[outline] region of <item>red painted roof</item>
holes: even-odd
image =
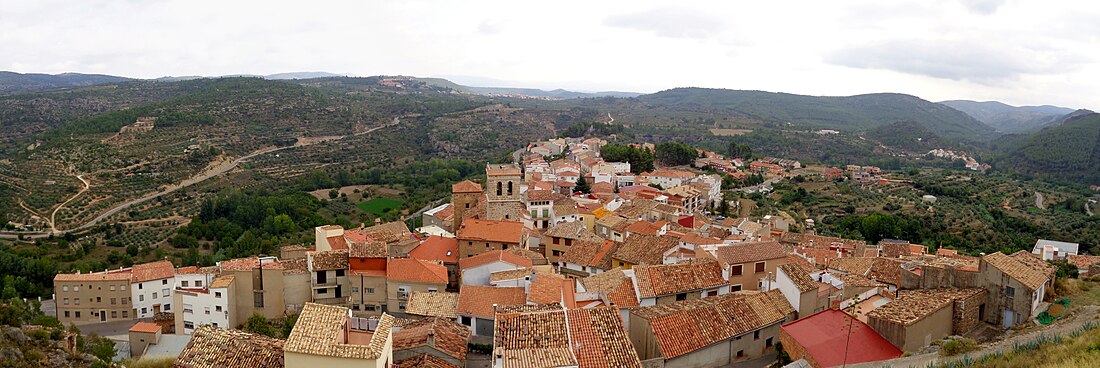
[[[501,261],[515,265],[521,268],[531,268],[533,265],[531,259],[506,251],[494,250],[463,259],[459,261],[459,268],[463,270],[488,264],[497,261]]]
[[[521,242],[524,229],[523,223],[511,221],[499,221],[472,219],[464,220],[461,227],[458,231],[458,238],[464,241],[469,240],[517,244]]]
[[[127,331],[131,332],[148,333],[155,333],[162,330],[160,326],[154,323],[148,322],[138,322]]]
[[[821,366],[826,367],[839,366],[845,364],[871,362],[896,358],[902,355],[901,351],[864,323],[839,310],[829,309],[784,325],[780,328],[789,334]],[[845,350],[846,339],[848,348],[845,355]],[[851,333],[849,338],[849,328]]]
[[[396,258],[390,260],[387,267],[386,276],[388,280],[443,284],[448,283],[448,276],[446,267],[436,263],[408,258]]]
[[[446,263],[458,263],[458,239],[439,236],[431,236],[415,248],[409,252],[409,256],[416,259],[425,260],[440,261]]]

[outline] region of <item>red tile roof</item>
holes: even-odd
[[[469,285],[465,285],[460,289],[458,305],[455,313],[469,315],[481,318],[494,319],[495,314],[494,305],[517,305],[526,304],[526,293],[522,287],[505,288],[501,288],[489,286]]]
[[[426,353],[424,354],[415,356],[395,361],[393,366],[400,367],[431,368],[460,368],[452,364],[441,358]]]
[[[603,240],[601,241],[577,241],[564,252],[559,259],[560,262],[566,262],[588,267],[593,267],[606,270],[611,268],[611,258],[610,256],[619,245],[618,243],[611,240]]]
[[[576,308],[576,294],[575,281],[557,274],[545,273],[537,273],[534,280],[531,284],[528,293],[528,301],[540,304],[560,303],[566,308]]]
[[[158,332],[162,330],[161,326],[155,323],[149,322],[138,322],[130,328],[129,328],[128,332],[149,333],[154,333]]]
[[[468,180],[463,181],[452,185],[452,193],[479,193],[483,191],[483,190],[480,184]]]
[[[448,275],[446,267],[437,263],[408,258],[397,258],[389,261],[387,267],[386,276],[388,280],[392,280],[425,283],[448,284]]]
[[[120,273],[101,273],[96,273],[64,274],[60,273],[54,276],[54,282],[61,281],[130,281],[131,276],[128,272]]]
[[[785,248],[777,242],[772,241],[768,242],[753,242],[735,243],[730,245],[718,247],[716,251],[716,257],[721,263],[732,265],[776,259],[785,258],[787,255]]]
[[[229,368],[284,367],[284,340],[276,339],[232,329],[203,326],[194,331],[187,345],[177,358],[174,366],[180,368]]]
[[[864,323],[842,311],[831,309],[826,310],[784,325],[780,328],[800,345],[819,366],[828,367],[867,362],[872,362],[896,358],[903,354],[900,350]]]
[[[523,223],[510,221],[498,221],[474,219],[469,219],[462,222],[462,225],[458,232],[458,238],[464,241],[468,240],[506,243],[517,244],[522,240],[522,236],[524,229]]]
[[[347,240],[344,236],[334,236],[326,238],[329,245],[333,250],[343,250],[348,249]],[[364,236],[364,241],[366,240]]]
[[[664,359],[672,359],[697,350],[723,340],[784,321],[794,310],[777,289],[767,292],[742,292],[662,305],[636,308],[631,311],[635,317],[648,319],[650,327]]]
[[[634,265],[649,264],[663,264],[663,253],[678,244],[678,239],[670,236],[651,236],[636,234],[627,238],[619,248],[613,253],[612,258]]]
[[[393,351],[398,351],[428,346],[429,335],[435,340],[434,348],[439,351],[458,360],[466,360],[467,346],[472,332],[465,326],[456,323],[453,319],[435,317],[425,319],[403,326],[400,331],[393,332]]]
[[[639,297],[644,298],[654,297],[713,288],[729,284],[722,276],[722,269],[719,263],[711,261],[685,264],[667,265],[641,265],[633,268],[638,289]]]
[[[446,263],[458,263],[458,239],[439,236],[431,236],[409,252],[409,256],[416,259],[438,261]]]
[[[615,268],[604,272],[581,279],[581,283],[587,292],[593,292],[598,293],[604,297],[611,305],[621,308],[638,306],[639,302],[635,290],[633,281],[625,275],[621,268]]]
[[[531,259],[506,251],[495,250],[486,252],[470,257],[459,260],[459,268],[463,270],[489,264],[497,261],[501,261],[515,265],[522,268],[531,268],[533,265]]]
[[[494,347],[501,353],[503,366],[520,368],[558,366],[576,366],[580,368],[642,368],[640,360],[625,330],[618,309],[603,307],[600,308],[563,310],[559,309],[517,313],[500,314],[497,321]]]
[[[163,260],[159,261],[134,265],[132,269],[132,282],[140,282],[170,278],[175,275],[175,266],[169,261]]]

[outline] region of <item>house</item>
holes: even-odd
[[[572,278],[567,278],[558,274],[546,272],[534,273],[534,279],[528,288],[527,301],[533,304],[557,304],[572,309],[576,308],[576,281]]]
[[[1048,282],[1052,282],[1053,276],[1018,256],[1010,256],[997,252],[982,257],[979,265],[980,279],[979,284],[989,292],[988,305],[984,314],[985,322],[1008,328],[1027,323],[1038,315],[1038,307],[1044,298]],[[1038,258],[1025,251],[1022,255],[1038,261]]]
[[[603,240],[587,228],[583,222],[567,222],[556,225],[543,233],[544,239],[548,238],[550,240],[544,246],[545,255],[548,261],[554,264],[559,264],[560,257],[577,241],[597,242]]]
[[[409,294],[416,291],[429,292],[439,292],[446,288],[448,281],[447,271],[445,267],[437,263],[408,258],[390,259],[387,269],[386,277],[387,281],[387,312],[404,316],[407,305]]]
[[[619,248],[619,243],[609,240],[600,240],[598,241],[576,241],[565,251],[559,259],[559,272],[566,276],[580,278],[606,271],[613,268],[611,256]]]
[[[410,295],[407,303],[405,312],[407,317],[412,318],[425,318],[438,317],[447,318],[451,320],[457,321],[457,316],[456,312],[459,294],[450,292],[427,292],[413,291]]]
[[[454,366],[462,367],[466,365],[467,346],[472,332],[467,327],[460,325],[452,319],[436,317],[423,319],[403,326],[393,333],[393,357],[396,361],[412,358],[426,354],[441,359]]]
[[[664,367],[715,367],[724,366],[766,355],[774,355],[775,344],[779,342],[780,325],[793,319],[794,310],[778,291],[733,293],[694,300],[682,301],[671,304],[634,308],[630,310],[628,333],[641,361],[657,361]]]
[[[349,303],[352,311],[357,317],[379,315],[385,310],[388,303],[387,296],[387,271],[389,255],[388,247],[382,242],[375,241],[373,242],[357,242],[350,245],[348,256],[349,273],[348,277]]]
[[[601,300],[603,305],[621,308],[626,308],[639,306],[638,295],[635,290],[633,278],[625,271],[620,268],[614,268],[605,272],[593,275],[579,280],[578,293],[595,293]]]
[[[65,324],[81,324],[122,320],[130,320],[135,318],[130,300],[132,295],[129,289],[130,285],[131,275],[127,273],[115,273],[101,272],[93,273],[57,274],[54,278],[54,289],[58,319]]]
[[[352,317],[348,308],[311,303],[307,303],[303,308],[294,327],[283,346],[285,367],[290,368],[301,368],[324,367],[328,368],[347,367],[392,367],[393,332],[394,317],[383,313],[379,319]]]
[[[133,312],[135,318],[151,318],[159,312],[173,312],[172,303],[173,299],[172,292],[175,286],[175,268],[170,261],[163,260],[147,263],[134,265],[129,272],[132,276],[130,289]]]
[[[1089,271],[1089,267],[1100,262],[1100,256],[1082,255],[1071,255],[1066,257],[1066,261],[1070,264],[1078,268],[1078,277],[1082,278],[1092,276]]]
[[[862,276],[875,281],[886,284],[888,292],[895,292],[901,285],[902,264],[906,261],[892,258],[876,257],[845,257],[831,260],[827,265],[827,269],[832,272]]]
[[[897,299],[867,313],[867,324],[895,346],[903,351],[910,352],[918,351],[945,337],[953,335],[963,336],[976,326],[985,312],[985,303],[986,293],[984,289],[924,289],[901,292]]]
[[[599,236],[605,239],[621,242],[625,239],[626,229],[633,222],[622,216],[611,213],[603,216],[597,219],[594,224],[594,232]]]
[[[691,172],[678,170],[659,169],[649,172],[640,174],[641,177],[645,179],[648,184],[653,184],[658,185],[663,188],[670,188],[682,185],[695,178],[696,174]]]
[[[641,368],[642,364],[631,343],[616,309],[605,307],[563,310],[559,307],[535,311],[498,314],[495,329],[493,367],[566,367],[589,368]]]
[[[174,313],[175,332],[179,334],[191,334],[198,326],[211,326],[221,328],[232,328],[244,322],[237,319],[237,313],[230,313],[235,306],[236,287],[234,275],[224,275],[215,277],[210,283],[197,285],[192,287],[177,287],[173,295],[175,304],[181,306],[181,310]]]
[[[809,367],[823,368],[880,361],[899,357],[904,353],[863,322],[843,311],[835,309],[827,309],[817,313],[783,325],[781,329],[781,341],[784,349],[793,361],[805,361]]]
[[[312,302],[321,304],[336,305],[346,305],[350,302],[347,293],[349,283],[347,273],[349,266],[349,254],[348,249],[336,250],[307,252],[307,262],[311,277]]]
[[[454,232],[454,221],[455,213],[453,203],[445,203],[441,205],[424,212],[422,215],[422,223],[424,227],[435,226],[452,233]]]
[[[521,287],[527,289],[530,287],[535,271],[529,268],[521,268],[515,269],[492,272],[489,277],[489,285],[496,287]]]
[[[794,263],[786,263],[777,267],[774,288],[778,289],[797,313],[798,317],[805,317],[821,311],[829,307],[828,295],[822,295],[819,291],[822,285],[811,277],[809,271]]]
[[[554,213],[552,212],[555,200],[562,196],[558,193],[550,190],[527,190],[524,195],[526,210],[530,215],[532,221],[535,228],[542,229],[549,228],[554,222]]]
[[[652,265],[663,264],[663,256],[666,251],[677,246],[679,240],[674,237],[665,236],[633,235],[624,241],[621,246],[612,253],[611,260],[612,258],[611,266],[625,269],[629,269],[636,265]]]
[[[458,240],[454,238],[450,238],[439,236],[431,236],[409,252],[409,257],[416,259],[441,263],[447,268],[448,274],[448,291],[457,291],[460,283],[460,271],[458,266],[459,254]]]
[[[282,261],[274,257],[248,257],[221,261],[216,264],[221,274],[234,276],[233,287],[228,289],[233,292],[229,299],[234,302],[229,310],[235,321],[246,321],[253,313],[259,313],[267,318],[272,319],[295,313],[307,302],[311,301],[311,275],[304,259]]]
[[[723,277],[723,270],[719,263],[710,261],[683,264],[667,265],[639,265],[632,268],[640,306],[647,306],[669,304],[678,301],[690,300],[721,295],[729,292],[729,284]]]
[[[730,284],[730,291],[751,290],[767,290],[771,288],[767,284],[774,276],[778,266],[790,262],[784,247],[777,242],[772,241],[768,242],[748,242],[736,243],[717,247],[714,252],[699,252],[698,257],[703,258],[713,257],[721,263],[725,276]]]
[[[469,327],[475,336],[493,336],[495,315],[496,315],[495,306],[522,305],[526,304],[527,295],[523,287],[507,287],[501,288],[489,286],[465,285],[460,289],[458,303],[456,311],[459,317],[460,324]]]
[[[136,358],[142,356],[149,345],[156,344],[161,337],[162,329],[159,325],[149,322],[138,322],[128,329],[129,352],[131,357]]]
[[[1053,260],[1064,260],[1068,256],[1078,254],[1079,244],[1077,243],[1062,242],[1043,239],[1038,239],[1032,251],[1033,254],[1038,255],[1041,259],[1046,261]]]
[[[503,271],[521,269],[527,269],[533,266],[532,261],[528,258],[509,252],[495,250],[479,254],[459,261],[459,267],[461,271],[461,281],[463,286],[468,285],[490,285],[490,275],[496,272]]]
[[[517,247],[527,242],[523,223],[512,221],[497,221],[473,219],[467,219],[458,231],[458,241],[460,250],[459,259],[470,257],[493,250],[505,250],[511,247]]]
[[[194,331],[189,342],[174,363],[174,367],[183,368],[207,368],[218,367],[233,368],[277,367],[291,366],[284,363],[284,340],[277,339],[233,329],[209,327],[200,327]]]

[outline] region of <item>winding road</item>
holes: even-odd
[[[1042,210],[1045,210],[1046,208],[1044,204],[1044,196],[1039,192],[1035,192],[1035,203],[1036,207]]]
[[[47,232],[27,233],[6,233],[0,234],[0,239],[17,239],[21,234],[26,239],[44,238],[53,235],[62,235],[66,233],[88,229],[112,215],[136,205],[176,191],[183,188],[202,182],[225,173],[235,168],[245,161],[254,157],[286,149],[301,147],[329,141],[337,140],[352,136],[364,135],[378,130],[396,125],[400,122],[400,117],[394,117],[392,122],[360,132],[349,135],[327,137],[323,139],[304,141],[300,140],[294,145],[282,147],[268,147],[255,151],[231,161],[221,163],[179,183],[169,186],[162,190],[118,205],[104,212],[87,222],[75,228],[67,230],[58,230],[54,225],[53,218],[58,210],[73,200],[89,188],[89,183],[80,175],[76,176],[85,184],[85,188],[55,209],[50,219],[51,231]]]

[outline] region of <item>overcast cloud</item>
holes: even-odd
[[[1087,1],[963,0],[895,1],[870,0],[733,2],[568,1],[546,2],[498,1],[369,1],[263,2],[190,0],[108,1],[0,0],[0,70],[54,73],[71,72],[100,73],[145,78],[188,75],[265,74],[296,71],[325,71],[358,75],[468,76],[468,80],[527,87],[650,92],[682,86],[767,90],[816,95],[843,95],[877,92],[902,92],[933,100],[956,99],[997,100],[1016,105],[1056,104],[1071,107],[1100,108],[1100,18],[1100,5]]]

